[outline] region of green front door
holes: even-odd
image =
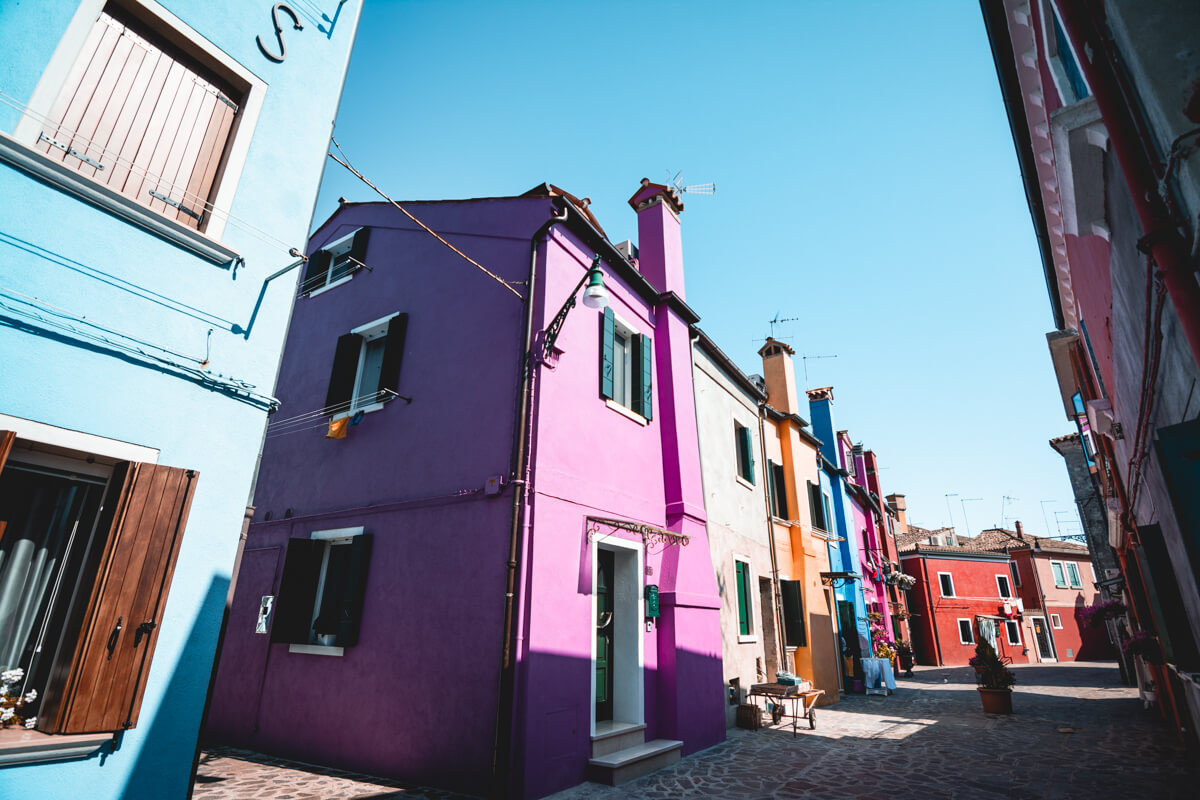
[[[614,552],[602,549],[597,551],[597,580],[595,589],[597,614],[595,623],[596,629],[596,721],[613,720],[613,674],[612,670],[613,648],[613,596]]]

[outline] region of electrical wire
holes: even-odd
[[[293,417],[277,420],[272,420],[268,425],[268,438],[309,428],[300,427],[319,420],[319,424],[312,427],[321,427],[327,424],[328,418],[356,407],[375,403],[386,402],[399,397],[397,393],[389,389],[365,393],[349,400],[297,415]],[[386,395],[381,401],[380,394]]]
[[[488,269],[456,247],[412,214],[399,203],[386,194],[349,163],[348,157],[335,139],[331,137],[331,142],[343,158],[339,158],[332,153],[326,153],[329,157],[340,164],[420,227],[458,255],[499,283],[521,300],[525,298],[507,281]]]

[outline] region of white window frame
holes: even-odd
[[[340,259],[345,259],[353,247],[355,236],[363,226],[359,226],[343,236],[326,244],[318,249],[330,252],[330,262],[329,267],[324,274],[324,281],[320,286],[310,289],[306,292],[308,297],[315,297],[331,289],[349,282],[363,264],[354,264],[347,273],[335,279],[332,278],[338,265]]]
[[[1056,588],[1070,588],[1067,579],[1065,567],[1062,561],[1051,560],[1049,562],[1053,580]],[[1063,576],[1061,584],[1055,574],[1055,566],[1057,566],[1059,571]]]
[[[998,592],[1001,599],[1009,600],[1013,599],[1012,589],[1010,577],[1008,575],[996,574],[995,576]],[[1007,590],[1001,587],[1001,580],[1007,586]]]
[[[1053,612],[1050,616],[1050,620],[1052,629],[1063,629],[1063,626],[1060,615]]]
[[[310,539],[324,541],[325,545],[314,600],[314,605],[310,612],[309,644],[289,644],[289,652],[294,653],[340,657],[344,655],[344,647],[320,644],[316,640],[316,635],[311,629],[321,608],[324,593],[326,573],[332,547],[337,546],[350,546],[354,537],[364,534],[364,527],[353,527],[315,531],[311,532]]]
[[[1077,562],[1064,562],[1064,567],[1069,588],[1082,589],[1083,587],[1082,579]]]
[[[740,460],[740,454],[739,429],[743,428],[747,430],[750,443],[751,457],[752,459],[756,443],[752,426],[743,423],[735,417],[733,421],[735,426],[735,478],[740,484],[750,490],[754,490],[755,485],[742,475],[742,470]],[[747,465],[753,474],[753,460]]]
[[[387,404],[378,400],[362,401],[367,395],[359,393],[359,386],[362,379],[369,343],[386,338],[390,321],[401,313],[396,312],[353,329],[349,332],[364,337],[360,349],[354,382],[351,391],[351,404],[349,409],[332,416],[333,421],[353,416],[360,412],[369,413],[383,409]]]
[[[955,590],[952,572],[938,572],[940,596],[946,598],[952,598],[957,597]],[[949,579],[950,585],[950,594],[946,594],[944,585],[942,581],[943,576]]]
[[[1006,620],[1004,624],[1006,635],[1006,640],[1009,645],[1018,646],[1022,644],[1020,633],[1020,624],[1014,620]],[[1016,641],[1013,640],[1013,632],[1016,631]]]
[[[757,630],[753,599],[755,595],[753,590],[757,585],[751,559],[748,555],[734,553],[733,558],[734,564],[735,624],[739,624],[736,615],[739,611],[740,597],[737,591],[737,563],[745,564],[746,568],[747,582],[746,596],[749,634],[741,634],[739,626],[737,640],[739,644],[750,643],[757,643],[759,639]],[[755,587],[750,586],[753,581]]]
[[[957,618],[956,622],[958,626],[958,632],[960,639],[960,644],[967,645],[975,644],[975,634],[973,622],[970,618]],[[963,622],[967,623],[967,628],[969,639],[964,640],[963,635]]]
[[[1064,106],[1072,105],[1082,99],[1076,95],[1071,85],[1058,45],[1057,37],[1054,32],[1055,20],[1065,32],[1066,28],[1052,0],[1040,0],[1042,43],[1054,85]],[[1082,63],[1068,37],[1067,46],[1083,81],[1089,92],[1093,91],[1083,71]]]
[[[213,209],[203,231],[191,229],[130,200],[79,172],[55,170],[52,175],[41,176],[75,194],[82,195],[111,212],[181,243],[209,260],[230,260],[225,247],[214,248],[224,234],[226,219],[234,200],[267,90],[266,83],[154,0],[130,0],[201,52],[217,69],[226,71],[249,86],[229,136],[224,163],[211,204]],[[100,13],[107,4],[106,0],[82,0],[31,95],[25,111],[15,127],[11,138],[48,163],[34,148],[43,124],[77,60]]]
[[[605,399],[606,405],[611,409],[644,426],[649,424],[644,416],[633,410],[633,385],[634,377],[632,363],[634,340],[640,333],[634,326],[614,311],[613,316],[614,345],[613,360],[613,391],[614,397]],[[624,342],[624,359],[623,364],[618,360],[619,340]],[[618,371],[623,385],[623,390],[618,397]],[[649,357],[654,358],[652,352]]]

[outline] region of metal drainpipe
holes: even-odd
[[[1159,192],[1159,181],[1153,166],[1156,157],[1153,144],[1138,127],[1133,109],[1137,107],[1132,91],[1123,79],[1114,43],[1103,35],[1102,4],[1083,4],[1074,0],[1061,0],[1058,4],[1061,21],[1080,58],[1079,65],[1091,88],[1123,172],[1145,236],[1143,240],[1160,269],[1194,360],[1200,364],[1200,289],[1195,282],[1188,249]],[[1093,55],[1093,61],[1088,59],[1089,50]]]
[[[931,586],[929,579],[927,558],[921,555],[920,550],[920,546],[918,544],[916,551],[921,562],[928,603],[929,615],[932,628],[933,638],[938,661],[938,666],[944,666],[944,661],[940,647],[940,638],[933,601]]]
[[[777,562],[773,517],[769,487],[771,479],[769,465],[766,454],[764,418],[766,403],[758,403],[758,417],[760,440],[760,450],[766,476],[764,497],[767,514],[767,525],[772,571],[772,584],[777,622],[777,634],[781,648],[780,652],[781,662],[786,663],[787,654],[786,637],[783,626],[784,622],[779,585],[779,572]],[[781,489],[776,486],[776,492]],[[796,666],[792,663],[789,667]]]
[[[518,399],[518,408],[514,423],[514,452],[511,468],[513,476],[513,503],[508,558],[506,564],[506,583],[503,625],[503,649],[494,741],[493,766],[496,796],[508,796],[511,765],[511,738],[515,704],[516,669],[513,654],[513,622],[520,549],[524,542],[521,534],[527,515],[529,464],[528,449],[532,423],[531,387],[533,370],[536,366],[532,355],[534,305],[537,283],[537,261],[539,244],[553,226],[565,221],[570,214],[564,206],[561,216],[552,216],[531,236],[531,256],[526,298],[526,315],[521,354],[521,381]]]

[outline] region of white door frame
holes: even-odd
[[[614,619],[614,650],[617,656],[611,666],[613,670],[613,722],[640,724],[645,723],[644,692],[644,638],[642,625],[644,617],[644,549],[641,541],[631,541],[612,534],[600,541],[595,539],[590,546],[592,585],[588,623],[591,657],[589,705],[590,735],[596,736],[595,694],[596,690],[596,648],[595,625],[597,606],[594,588],[598,577],[598,550],[603,549],[615,552],[613,597]],[[635,658],[628,657],[631,652],[636,653]]]
[[[1031,628],[1030,633],[1039,662],[1044,663],[1055,663],[1057,662],[1055,645],[1049,627],[1047,617],[1039,615],[1030,617],[1030,622]],[[1041,620],[1051,652],[1051,657],[1043,657],[1041,650],[1041,646],[1036,633],[1035,620]]]

